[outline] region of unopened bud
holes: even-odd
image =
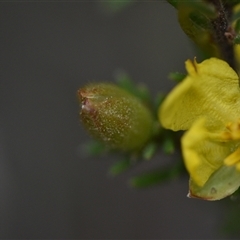
[[[106,83],[98,83],[87,85],[86,87],[79,89],[78,93],[81,104],[81,110],[80,115],[83,123],[87,129],[93,136],[107,144],[108,146],[126,151],[137,150],[141,149],[151,137],[153,133],[153,125],[154,121],[151,113],[147,107],[135,96],[115,85]]]

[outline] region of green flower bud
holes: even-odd
[[[154,120],[152,115],[148,108],[135,96],[115,85],[106,83],[98,83],[87,85],[86,87],[79,89],[78,93],[81,104],[81,109],[80,116],[84,125],[91,134],[98,139],[106,143],[108,146],[126,151],[136,150],[140,150],[151,137],[153,133],[153,126]]]

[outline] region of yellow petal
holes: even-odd
[[[185,133],[182,139],[182,146],[184,159],[186,167],[190,175],[190,180],[189,187],[190,191],[188,196],[200,198],[207,200],[216,200],[221,199],[231,194],[237,190],[240,185],[240,156],[239,119],[234,123],[229,123],[223,132],[211,132],[205,127],[206,120],[203,117],[194,123],[190,129],[190,130]]]
[[[240,119],[237,119],[236,121],[232,123],[233,122],[228,123],[226,126],[226,131],[223,132],[222,137],[223,138],[228,141],[233,140],[240,140]]]
[[[231,141],[227,142],[226,140],[222,138],[222,132],[210,132],[206,127],[206,119],[202,118],[196,121],[190,129],[190,130],[186,132],[182,138],[182,147],[185,165],[190,175],[190,177],[196,185],[202,187],[206,183],[209,178],[218,168],[222,166],[225,158],[229,155],[236,149],[236,143]]]
[[[189,129],[193,122],[201,117],[205,117],[207,127],[212,130],[220,130],[224,126],[226,122],[234,122],[240,115],[240,101],[239,78],[235,71],[225,62],[216,58],[212,58],[206,60],[199,64],[194,59],[194,63],[190,60],[186,61],[186,67],[189,75],[178,85],[177,85],[167,97],[159,109],[159,118],[163,127],[176,131]]]
[[[238,164],[240,161],[240,149],[239,147],[236,151],[231,154],[224,160],[224,164],[228,166],[230,166]]]

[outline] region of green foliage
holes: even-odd
[[[170,79],[178,83],[182,81],[186,76],[187,75],[182,73],[176,72],[171,72],[168,76]]]
[[[138,176],[134,177],[130,180],[130,185],[133,187],[137,188],[141,188],[152,187],[152,186],[160,184],[166,181],[172,180],[177,177],[178,177],[184,173],[185,173],[185,169],[183,163],[180,161],[174,165],[166,167],[163,167],[157,170],[151,171],[153,172],[144,173]]]
[[[84,151],[85,151],[87,155],[92,156],[97,156],[101,155],[107,151],[109,150],[107,149],[106,145],[99,141],[93,140],[89,142],[84,146]]]
[[[189,18],[195,25],[196,26],[200,28],[205,30],[209,30],[211,28],[211,24],[209,18],[205,15],[200,12],[198,11],[200,10],[196,10],[189,13]]]
[[[239,34],[235,36],[234,40],[234,44],[240,44],[240,34]]]
[[[174,139],[172,137],[168,136],[163,140],[162,147],[163,151],[167,154],[170,154],[174,153],[175,148]]]
[[[143,159],[148,160],[150,160],[156,152],[158,147],[158,146],[156,142],[151,142],[143,149],[142,154]]]
[[[109,173],[114,176],[118,175],[122,173],[128,169],[133,165],[131,159],[127,158],[124,159],[119,161],[118,161],[111,166],[109,170]]]
[[[240,11],[237,11],[232,15],[231,22],[233,22],[239,19],[240,17]]]
[[[177,8],[177,3],[178,5],[179,0],[167,0],[167,2],[169,2],[173,7]]]
[[[234,6],[240,3],[240,0],[224,0],[224,4],[229,4],[230,6]]]
[[[216,17],[217,17],[217,13],[213,4],[209,3],[206,1],[191,1],[173,0],[168,0],[168,2],[179,10],[179,9],[184,8],[192,9],[194,11],[198,11],[200,15],[201,14],[208,18],[213,19]]]
[[[212,40],[216,38],[214,38],[212,28],[211,21],[217,17],[217,11],[213,5],[206,2],[200,1],[179,1],[177,7],[178,14],[178,18],[180,25],[182,29],[189,38],[203,51],[204,55],[209,56],[220,57],[220,54],[217,43]]]
[[[235,30],[238,34],[240,31],[240,18],[236,20],[235,29]]]
[[[148,89],[145,85],[141,84],[136,85],[132,80],[128,74],[123,71],[119,71],[116,75],[115,73],[115,78],[117,82],[118,86],[119,86],[126,90],[138,98],[142,101],[147,104],[150,104],[151,100],[151,95]]]
[[[237,35],[234,37],[234,44],[240,44],[240,19],[239,17],[236,21],[235,26],[234,28]],[[240,18],[240,15],[239,16]]]

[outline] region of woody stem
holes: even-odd
[[[233,43],[226,37],[229,32],[230,27],[229,20],[232,13],[231,6],[224,4],[224,6],[221,0],[206,0],[207,2],[212,3],[215,7],[217,13],[217,17],[211,21],[212,28],[213,32],[213,37],[220,50],[222,56],[221,57],[234,69],[236,69],[235,62],[233,46]]]

